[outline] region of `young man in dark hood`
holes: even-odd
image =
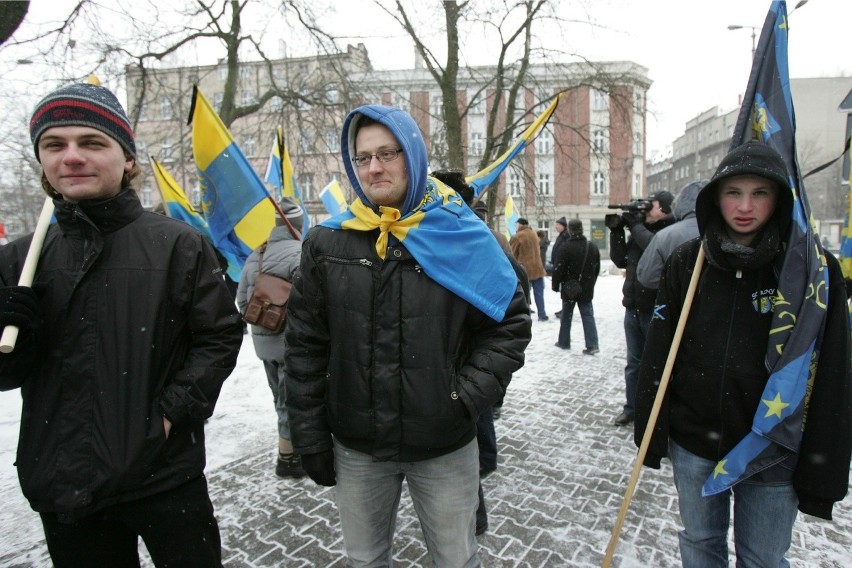
[[[810,361],[804,360],[798,371],[771,367],[769,353],[780,353],[777,336],[804,323],[794,315],[775,314],[785,324],[778,328],[772,313],[790,309],[795,299],[779,294],[779,274],[785,261],[785,244],[792,229],[793,194],[782,157],[767,145],[751,142],[734,149],[723,159],[710,183],[699,193],[696,209],[700,237],[678,246],[666,262],[640,372],[635,431],[635,443],[640,446],[701,246],[706,256],[677,355],[671,379],[644,464],[659,469],[662,456],[671,460],[684,530],[679,533],[681,559],[685,567],[727,565],[731,496],[734,500],[734,536],[738,566],[784,566],[797,510],[830,520],[832,508],[847,493],[852,439],[852,384],[850,380],[850,336],[843,278],[837,261],[828,251],[818,259],[831,288],[809,291],[801,301],[813,303],[808,312],[825,318]],[[791,384],[801,389],[798,403]],[[779,385],[776,396],[763,394]],[[819,253],[815,239],[808,247]],[[790,438],[781,444],[779,434]]]
[[[319,485],[334,486],[348,562],[353,565],[390,565],[396,514],[403,483],[406,479],[433,563],[440,566],[479,566],[475,533],[479,472],[476,419],[502,397],[513,373],[524,364],[524,349],[531,339],[531,322],[525,298],[511,264],[490,231],[455,191],[427,174],[427,150],[418,126],[408,113],[393,107],[369,105],[353,110],[343,122],[342,153],[349,180],[357,196],[348,210],[312,229],[304,240],[301,264],[290,299],[286,335],[287,398],[293,445],[308,475]]]

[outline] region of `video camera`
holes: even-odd
[[[649,211],[654,207],[651,201],[643,199],[637,199],[624,204],[614,204],[608,205],[608,209],[620,209],[623,211],[631,213],[638,213],[644,217],[645,213]],[[605,225],[611,229],[616,229],[622,227],[626,224],[621,214],[607,214],[605,217]]]

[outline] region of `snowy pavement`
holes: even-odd
[[[499,449],[499,469],[483,481],[489,516],[489,530],[478,539],[484,566],[555,567],[593,567],[602,562],[632,469],[635,452],[631,428],[611,424],[623,404],[624,343],[620,276],[606,274],[598,280],[594,305],[602,352],[595,356],[582,355],[582,324],[575,310],[571,351],[562,351],[554,346],[559,326],[552,314],[558,309],[558,296],[547,288],[549,322],[533,321],[533,339],[526,353],[526,365],[513,377],[500,420],[496,421]],[[227,381],[207,430],[209,484],[223,539],[223,560],[227,567],[344,567],[341,537],[332,489],[319,487],[309,480],[282,480],[273,475],[276,444],[275,415],[265,376],[247,335],[235,372]],[[632,504],[627,515],[612,565],[618,567],[679,567],[677,500],[667,460],[660,471],[643,469]],[[0,567],[49,567],[40,521],[21,495],[13,465],[20,405],[18,391],[0,393],[0,524]],[[852,497],[835,507],[833,523],[799,514],[789,555],[793,567],[848,567],[852,542]],[[430,566],[418,523],[406,491],[398,515],[394,550],[397,567]]]

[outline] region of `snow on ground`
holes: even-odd
[[[257,448],[268,443],[270,460],[277,444],[276,419],[271,396],[262,367],[254,352],[250,336],[246,336],[239,357],[237,368],[224,386],[214,414],[207,426],[208,473],[257,452]],[[20,410],[20,396],[18,391],[0,393],[0,524],[6,530],[0,531],[0,568],[16,566],[46,566],[46,554],[36,546],[43,538],[40,520],[21,495],[14,466],[15,451]],[[623,280],[618,272],[610,273],[608,261],[604,261],[604,271],[598,281],[594,303],[601,353],[595,357],[571,357],[572,375],[582,377],[584,366],[588,368],[590,376],[600,376],[601,364],[611,367],[608,374],[616,382],[623,376],[624,358],[623,309],[621,305],[621,287]],[[532,342],[527,350],[525,367],[515,374],[511,388],[512,396],[535,396],[537,378],[552,376],[559,358],[554,346],[559,326],[553,314],[560,306],[558,295],[550,290],[549,278],[546,287],[546,299],[549,322],[534,321]],[[572,333],[572,345],[578,352],[584,345],[579,314],[575,311]],[[604,524],[597,528],[596,540],[606,542],[609,538],[610,525]],[[603,403],[611,406],[613,418],[619,413],[623,399]],[[557,467],[566,471],[579,466],[566,460]],[[839,553],[830,565],[846,565],[848,558],[841,558]],[[838,549],[826,537],[824,552]],[[610,463],[618,462],[604,450],[601,456]],[[617,451],[623,452],[623,445],[608,452],[614,458]],[[42,551],[33,558],[23,551]],[[845,531],[850,527],[838,526],[836,530]],[[611,516],[618,510],[605,512]]]

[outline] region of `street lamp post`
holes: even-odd
[[[753,26],[741,25],[728,25],[727,28],[728,30],[751,29],[752,45],[752,60],[754,59],[756,50],[756,45],[757,31],[758,27]]]

